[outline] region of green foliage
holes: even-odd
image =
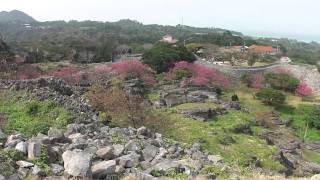
[[[284,94],[281,92],[280,91],[269,88],[263,88],[265,89],[261,89],[260,91],[256,93],[256,97],[264,103],[270,105],[274,106],[278,106],[284,104],[286,98]]]
[[[320,109],[316,105],[308,104],[299,104],[296,108],[290,107],[283,107],[279,109],[282,115],[282,119],[292,119],[291,123],[290,123],[293,128],[298,136],[307,140],[320,140],[320,134],[319,130],[320,126],[319,119],[320,121]],[[307,131],[306,132],[307,125],[308,127]]]
[[[1,64],[5,62],[1,62],[4,60],[8,62],[11,62],[9,61],[13,60],[14,56],[14,53],[11,52],[11,48],[4,42],[3,42],[0,37],[0,64]]]
[[[49,174],[51,170],[49,159],[48,153],[47,152],[47,148],[44,146],[41,147],[41,152],[40,156],[34,159],[33,162],[36,165],[47,175],[49,175]]]
[[[166,176],[171,177],[169,178],[179,180],[186,179],[187,179],[188,175],[186,173],[182,172],[177,172],[176,169],[173,169],[169,170],[166,174]]]
[[[231,96],[231,100],[237,102],[239,101],[239,98],[237,94],[235,94]]]
[[[163,172],[159,170],[152,170],[150,174],[154,177],[161,177],[163,174]]]
[[[29,51],[25,61],[27,63],[37,63],[44,62],[45,58],[44,59],[44,55],[42,51]]]
[[[180,80],[187,77],[190,77],[190,72],[184,69],[178,69],[180,70],[176,70],[174,73],[174,76],[175,80]]]
[[[15,130],[29,137],[38,133],[46,133],[50,127],[65,128],[66,125],[73,121],[73,115],[64,108],[59,106],[55,103],[48,100],[40,102],[22,93],[20,94],[10,93],[8,92],[0,95],[0,112],[6,114],[8,118],[8,121],[5,125],[5,131],[9,133]]]
[[[254,115],[233,110],[230,111],[226,114],[217,116],[206,122],[202,122],[188,118],[185,118],[183,115],[177,114],[175,110],[177,107],[165,110],[157,110],[166,115],[168,121],[172,122],[175,127],[164,133],[167,136],[176,140],[191,144],[197,141],[201,140],[203,148],[214,154],[218,154],[222,156],[226,162],[233,166],[239,167],[240,169],[244,168],[241,162],[247,161],[248,157],[246,154],[254,154],[262,162],[262,166],[264,169],[279,170],[284,167],[278,162],[269,158],[277,152],[277,149],[273,146],[267,145],[265,141],[260,139],[259,137],[242,134],[237,134],[228,130],[234,127],[234,124],[249,123]],[[233,136],[231,137],[237,140],[227,146],[220,144],[220,140],[227,136]],[[256,132],[261,127],[254,127]],[[176,131],[176,129],[183,129],[180,131]]]
[[[145,53],[143,55],[143,62],[153,68],[158,73],[164,72],[168,70],[170,66],[172,66],[174,62],[181,61],[183,60],[188,62],[192,62],[196,60],[195,56],[190,52],[184,46],[178,45],[174,45],[166,43],[157,43],[154,47]]]
[[[315,65],[317,66],[317,69],[320,74],[320,64]]]
[[[247,87],[250,87],[251,85],[252,75],[248,73],[246,73],[242,75],[241,78],[241,82],[247,85]]]
[[[216,166],[207,166],[203,168],[200,173],[203,174],[213,174],[219,177],[222,177],[220,176],[224,177],[228,176],[228,170],[227,172],[226,168],[224,168]]]
[[[248,56],[247,63],[249,66],[253,66],[259,59],[260,57],[258,53],[256,52],[249,52],[247,56]]]
[[[272,88],[279,90],[284,90],[290,92],[295,92],[295,91],[299,85],[300,81],[296,78],[289,74],[285,73],[268,73],[266,74],[265,75],[265,81],[270,84]]]
[[[15,173],[15,171],[16,161],[20,160],[24,160],[25,159],[24,155],[20,152],[15,150],[0,150],[0,170],[1,174],[5,176],[9,176]]]
[[[199,50],[203,48],[203,47],[204,46],[199,43],[189,43],[191,44],[187,44],[186,47],[188,50],[194,53],[195,53]]]

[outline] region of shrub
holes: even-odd
[[[313,127],[317,129],[320,129],[320,108],[314,105],[299,105],[295,113],[300,116],[302,116],[302,120],[307,121],[311,127]],[[294,118],[298,118],[298,116],[294,116]]]
[[[241,75],[241,82],[245,84],[249,87],[251,86],[252,75],[248,73],[244,73],[246,74]]]
[[[306,83],[302,82],[303,83],[300,83],[296,90],[296,92],[299,96],[304,97],[312,95],[313,91],[312,88],[309,87]]]
[[[235,95],[232,95],[231,100],[235,102],[238,102],[239,100],[239,98],[237,94],[233,94]]]
[[[264,103],[270,105],[276,106],[281,105],[284,103],[286,98],[284,94],[281,92],[280,91],[269,88],[263,88],[265,89],[261,89],[257,94],[256,92],[256,97]]]
[[[170,127],[170,123],[166,120],[167,118],[163,116],[159,113],[153,111],[145,101],[142,96],[129,94],[123,90],[117,87],[113,87],[108,89],[98,86],[93,86],[95,87],[91,87],[88,93],[88,97],[90,101],[90,103],[96,110],[104,113],[111,118],[111,125],[126,127],[131,126],[136,128],[139,127],[144,126],[158,132],[164,131]]]
[[[138,78],[142,80],[145,84],[150,86],[155,84],[156,83],[154,73],[149,67],[141,63],[140,61],[136,60],[130,60],[126,61],[123,61],[118,63],[112,64],[111,69],[116,72],[124,79],[131,79]],[[105,68],[106,70],[108,69],[106,68]]]
[[[269,73],[265,74],[265,79],[268,84],[270,84],[271,87],[278,90],[284,90],[290,92],[295,92],[295,91],[299,85],[300,82],[299,79],[298,79],[294,77],[290,74],[286,73]]]
[[[22,152],[20,152],[16,150],[5,150],[1,149],[0,152],[0,171],[3,176],[9,176],[15,173],[16,161],[20,160],[24,160],[25,158]]]
[[[259,89],[263,88],[264,87],[265,79],[263,75],[261,74],[257,74],[253,75],[253,76],[251,80],[251,84],[250,84],[252,88]]]
[[[143,63],[147,64],[148,65],[158,73],[160,73],[168,71],[171,66],[176,62],[182,60],[184,60],[188,62],[192,62],[196,60],[195,56],[190,52],[184,46],[178,45],[173,45],[166,43],[158,43],[151,49],[145,53],[143,55],[143,60],[142,58]]]
[[[171,80],[182,79],[181,83],[182,87],[184,85],[192,85],[199,86],[214,85],[221,86],[225,88],[226,88],[230,86],[230,82],[229,78],[227,78],[225,74],[222,73],[215,69],[206,67],[202,65],[197,64],[189,63],[185,61],[181,61],[174,64],[174,68],[173,68],[166,74],[166,78],[167,80]]]
[[[56,77],[57,77],[61,78],[70,83],[79,83],[81,79],[82,74],[81,69],[76,67],[70,66],[66,67],[64,67],[53,72],[49,73],[49,75]]]

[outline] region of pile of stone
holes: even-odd
[[[217,108],[211,109],[213,108],[198,108],[194,109],[185,109],[187,110],[182,109],[178,109],[177,112],[186,116],[186,117],[201,121],[207,121],[207,120],[212,118],[218,115],[221,115],[226,113],[226,111],[225,109]]]
[[[51,100],[62,106],[66,107],[70,111],[77,115],[75,122],[84,122],[89,123],[93,122],[97,120],[97,116],[95,111],[91,107],[87,99],[81,96],[78,89],[75,89],[76,87],[71,86],[62,79],[54,77],[42,77],[42,78],[26,80],[0,80],[0,87],[3,89],[18,91],[28,91],[32,96],[36,97],[39,101],[47,100]]]
[[[196,88],[192,87],[186,88],[181,88],[174,85],[169,86],[169,85],[165,86],[165,84],[160,92],[161,96],[159,101],[154,102],[155,107],[170,107],[186,103],[192,103],[209,101],[213,102],[217,102],[218,100],[218,96],[215,90],[216,89],[204,88]]]
[[[196,143],[191,146],[181,143],[173,141],[166,141],[161,134],[154,133],[144,127],[138,129],[130,128],[111,128],[107,126],[100,126],[96,124],[69,124],[66,131],[52,128],[48,131],[47,135],[39,134],[37,136],[27,140],[19,134],[13,134],[7,137],[4,150],[17,150],[24,154],[27,158],[16,161],[17,166],[16,173],[7,178],[25,179],[25,178],[48,179],[97,179],[120,178],[128,176],[134,176],[143,179],[157,179],[152,176],[156,172],[161,176],[165,176],[170,172],[183,173],[192,179],[199,175],[202,169],[207,166],[214,166],[222,168],[228,168],[222,161],[221,156],[214,156],[200,150],[200,145]],[[46,173],[32,161],[44,155],[45,153],[49,159],[50,172]],[[203,174],[209,178],[215,178],[214,174]],[[49,173],[51,175],[46,177]]]

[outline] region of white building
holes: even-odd
[[[166,35],[164,36],[163,36],[162,40],[159,41],[168,43],[173,44],[178,42],[179,41],[172,36],[170,35]]]

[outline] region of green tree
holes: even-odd
[[[194,55],[183,46],[179,45],[174,45],[166,43],[157,43],[154,47],[145,53],[144,52],[142,61],[149,66],[159,73],[167,71],[173,64],[174,62],[181,61],[194,62],[196,59]]]
[[[14,55],[11,51],[9,46],[4,42],[0,39],[0,65],[4,65],[9,62],[13,60],[14,59]],[[1,34],[0,36],[1,38]]]
[[[257,62],[259,58],[259,54],[256,52],[248,52],[247,62],[248,66],[252,66],[251,67]]]
[[[266,74],[265,75],[265,79],[267,83],[271,85],[272,88],[279,90],[284,90],[290,92],[295,92],[300,83],[299,79],[296,78],[289,74],[285,73],[268,73]]]
[[[264,103],[269,105],[276,106],[284,104],[286,98],[284,94],[280,91],[269,88],[263,88],[265,89],[261,89],[260,91],[256,93],[256,97]]]
[[[44,55],[42,51],[38,50],[36,51],[32,51],[28,52],[28,56],[27,54],[25,62],[28,63],[39,63],[44,61]]]

